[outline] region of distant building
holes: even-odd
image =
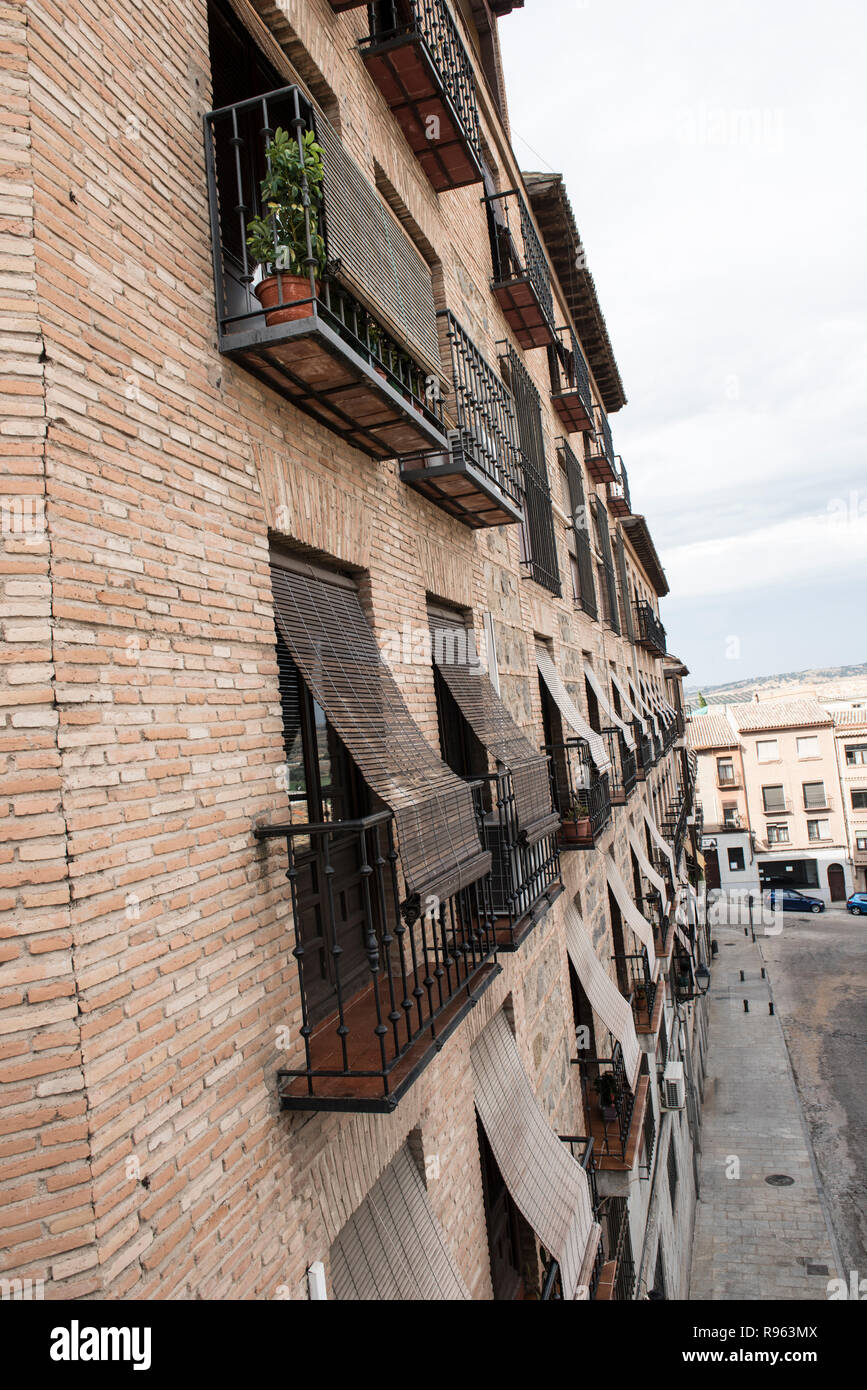
[[[867,700],[864,704],[856,703],[847,708],[835,708],[833,712],[838,769],[846,827],[848,851],[853,870],[854,890],[867,890]]]

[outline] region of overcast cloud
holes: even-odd
[[[671,648],[688,663],[698,684],[867,659],[865,608],[867,557],[867,163],[867,6],[851,0],[735,0],[722,6],[675,0],[531,0],[500,22],[515,147],[523,167],[563,171],[630,403],[611,422],[628,471],[634,508],[647,516],[673,590],[662,606]]]

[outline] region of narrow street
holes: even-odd
[[[780,937],[758,936],[758,944],[768,969],[773,995],[784,1032],[840,1253],[846,1268],[867,1276],[867,1096],[863,1082],[867,1005],[867,919],[836,908],[817,917],[788,914]]]
[[[825,1300],[828,1279],[838,1274],[836,1252],[780,1019],[769,1011],[774,981],[761,978],[765,957],[741,926],[716,926],[712,933],[719,946],[710,989],[709,1060],[704,1099],[700,1185],[690,1290],[692,1300],[770,1299]],[[788,936],[785,927],[781,938],[763,938],[784,948]]]

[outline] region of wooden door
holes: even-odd
[[[843,867],[838,863],[828,865],[828,883],[831,901],[835,902],[844,901],[846,897],[845,886],[845,879]]]

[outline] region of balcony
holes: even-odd
[[[772,817],[792,814],[792,805],[791,800],[787,797],[783,796],[781,797],[763,798],[763,805],[762,803],[763,814],[767,817]]]
[[[473,69],[446,0],[381,0],[367,7],[372,32],[359,42],[363,61],[394,115],[412,151],[437,193],[482,181],[482,149]]]
[[[631,514],[631,504],[627,474],[621,458],[618,454],[614,461],[618,480],[607,482],[608,509],[614,516],[623,517]]]
[[[549,350],[552,402],[566,433],[591,431],[593,427],[593,408],[588,367],[573,329],[564,327],[557,330],[557,340]]]
[[[635,639],[637,644],[658,655],[662,656],[666,655],[666,635],[665,630],[650,604],[643,599],[633,604],[635,619]],[[676,735],[676,724],[672,726],[675,730],[674,738]]]
[[[652,768],[656,759],[653,739],[650,735],[645,733],[641,721],[637,717],[631,721],[631,725],[636,746],[636,772],[638,780],[644,781]]]
[[[615,805],[624,805],[637,783],[637,769],[635,753],[628,747],[622,730],[618,727],[603,728],[601,733],[607,744],[611,768],[609,775],[610,793],[611,802]]]
[[[634,1301],[636,1273],[628,1219],[628,1199],[624,1196],[610,1196],[603,1199],[599,1209],[603,1228],[602,1235],[603,1263],[596,1296],[599,1301]]]
[[[673,955],[669,979],[677,1002],[687,1002],[696,992],[696,987],[691,956],[679,943]]]
[[[545,745],[543,751],[548,755],[551,769],[553,801],[561,819],[559,839],[561,849],[593,848],[611,817],[611,805],[608,774],[599,774],[592,761],[588,744],[583,738],[573,738],[564,742]]]
[[[517,821],[511,773],[495,772],[472,780],[481,841],[492,856],[490,891],[494,924],[493,929],[498,951],[516,951],[563,890],[556,834],[547,835],[530,847],[522,839]]]
[[[560,1135],[561,1142],[569,1146],[572,1155],[585,1171],[587,1176],[594,1222],[599,1222],[600,1204],[596,1183],[596,1165],[593,1151],[594,1143],[592,1137],[582,1136]],[[559,1266],[556,1261],[548,1260],[539,1301],[563,1301],[563,1291]],[[604,1261],[603,1247],[601,1239],[598,1244],[587,1284],[589,1301],[597,1298]]]
[[[803,794],[803,809],[806,813],[811,814],[819,812],[827,812],[833,810],[833,805],[832,798],[824,792],[820,793]]]
[[[548,263],[529,211],[520,193],[512,189],[505,193],[488,193],[484,200],[487,208],[493,272],[491,288],[520,346],[525,349],[550,345],[555,342],[553,300]]]
[[[658,990],[657,983],[652,978],[646,947],[640,953],[628,954],[616,954],[611,958],[615,961],[621,993],[630,999],[636,1031],[645,1034],[656,1034],[662,1014],[663,992]]]
[[[648,1101],[649,1077],[645,1074],[639,1076],[634,1094],[627,1082],[620,1043],[615,1041],[609,1058],[591,1057],[580,1063],[584,1111],[588,1119],[598,1171],[628,1171],[635,1165]]]
[[[280,824],[255,828],[256,838],[285,840],[300,998],[303,1064],[278,1071],[279,1101],[283,1109],[391,1112],[496,976],[494,923],[489,880],[484,878],[445,901],[435,915],[414,919],[411,908],[400,900],[393,814],[385,811],[356,820],[321,824]]]
[[[734,770],[724,773],[718,766],[717,775],[717,788],[721,790],[727,790],[740,789],[742,785],[740,774]]]
[[[589,473],[595,482],[614,483],[619,481],[611,431],[607,416],[599,405],[595,409],[595,431],[590,443],[590,450],[586,461]]]
[[[298,87],[289,87],[212,112],[204,120],[219,350],[340,437],[374,458],[386,459],[414,449],[447,449],[441,404],[430,396],[428,372],[397,337],[345,286],[347,278],[365,282],[371,294],[386,293],[378,254],[364,250],[357,229],[346,231],[345,209],[359,201],[362,213],[376,225],[377,194],[356,181],[362,177],[333,135],[314,127],[313,111]],[[287,200],[263,222],[262,182],[277,166],[274,139],[288,132],[286,163],[294,163],[304,205]],[[258,218],[262,241],[273,247],[273,262],[257,247],[259,260],[247,243]],[[307,141],[315,135],[326,144],[318,170]],[[388,286],[393,299],[401,300],[400,281]],[[329,238],[322,236],[329,217]]]
[[[519,523],[523,518],[523,459],[519,439],[517,415],[514,399],[499,374],[492,369],[449,310],[437,314],[444,359],[448,358],[451,374],[453,428],[449,428],[446,448],[418,453],[404,453],[399,460],[402,480],[472,529]]]

